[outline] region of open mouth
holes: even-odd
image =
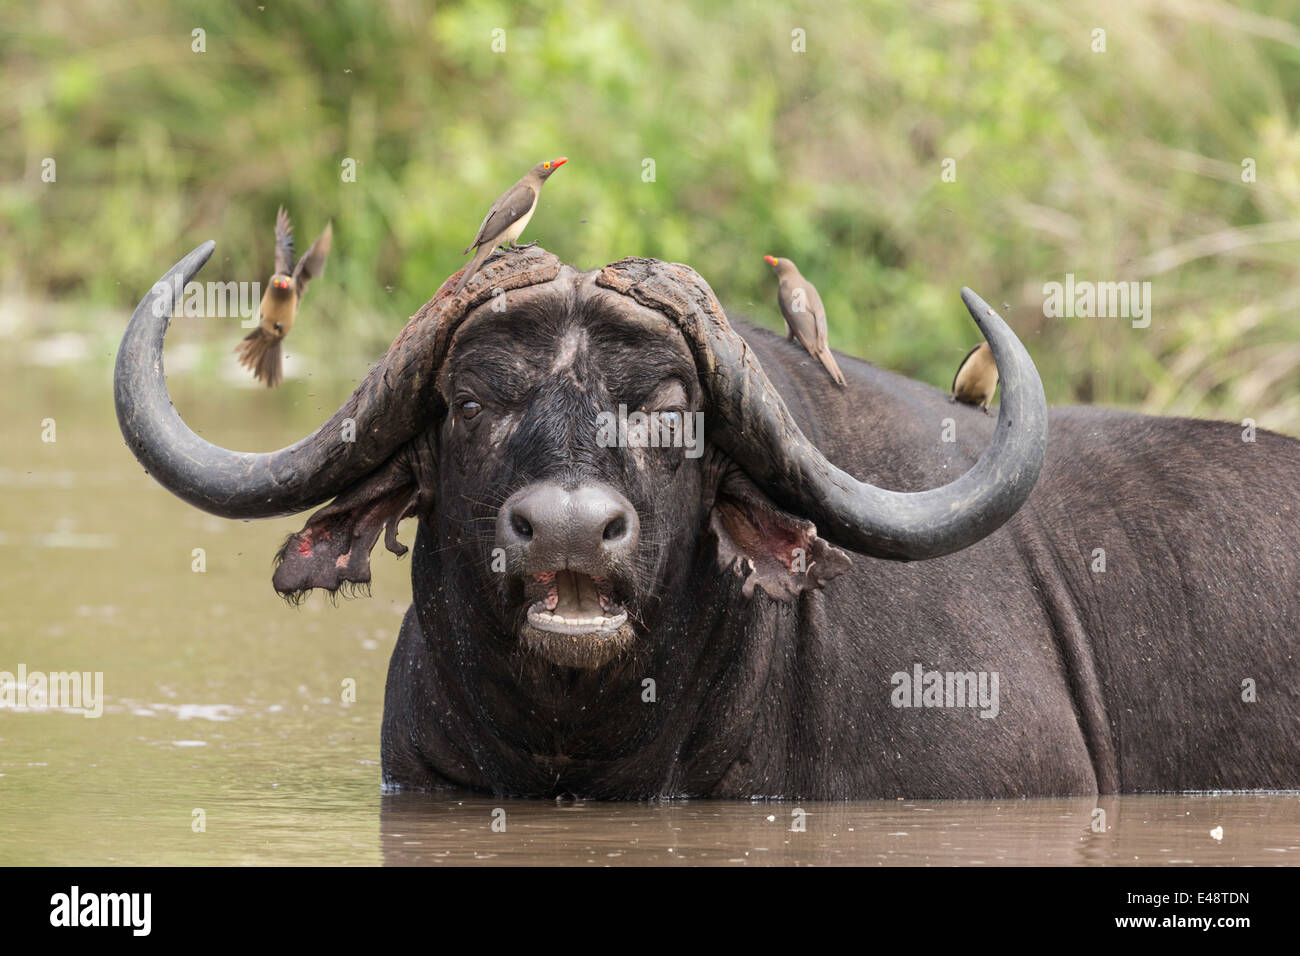
[[[546,588],[544,595],[530,606],[527,615],[528,623],[538,630],[554,634],[598,636],[618,631],[628,620],[627,610],[612,599],[608,584],[605,580],[569,570],[561,570],[531,576],[534,586]]]

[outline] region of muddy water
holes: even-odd
[[[1300,862],[1300,797],[1293,795],[1145,796],[1117,798],[939,803],[766,804],[698,802],[624,805],[511,801],[380,794],[378,740],[386,664],[409,593],[408,565],[377,548],[373,597],[331,604],[315,596],[298,610],[285,605],[270,589],[272,555],[299,518],[241,524],[204,516],[158,488],[125,451],[113,416],[108,365],[31,365],[14,348],[1,360],[0,423],[0,670],[103,672],[102,715],[0,708],[0,864],[698,864],[1295,864]],[[175,403],[203,435],[232,448],[267,449],[295,440],[324,419],[348,391],[292,382],[277,396],[175,376]],[[43,420],[53,418],[55,442],[42,442]],[[1105,831],[1094,830],[1097,807],[1104,811]],[[92,361],[105,346],[96,341],[86,351]]]

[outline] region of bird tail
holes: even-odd
[[[479,248],[471,262],[465,269],[461,277],[453,291],[453,295],[459,294],[468,282],[470,278],[474,276],[495,248],[492,244],[488,243]]]
[[[823,365],[831,375],[834,380],[839,386],[844,387],[846,383],[844,378],[829,348],[824,348],[816,355]]]
[[[241,365],[251,371],[256,379],[263,382],[269,387],[277,386],[283,379],[283,366],[281,348],[282,339],[266,331],[260,326],[247,335],[235,348]]]

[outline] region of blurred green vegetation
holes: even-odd
[[[1300,5],[1266,0],[1238,7],[1212,0],[1061,5],[1026,2],[635,3],[626,1],[425,3],[342,0],[328,5],[42,1],[4,4],[0,27],[0,286],[6,303],[51,299],[106,308],[60,308],[57,327],[10,319],[10,334],[50,336],[81,323],[99,336],[117,337],[132,306],[166,268],[204,238],[219,243],[202,279],[264,282],[270,270],[274,208],[287,204],[303,250],[332,216],[336,240],[325,278],[312,285],[289,348],[319,380],[353,380],[454,269],[489,203],[537,160],[567,155],[526,235],[573,264],[592,268],[630,254],[687,262],[701,272],[730,311],[781,329],[766,252],[793,258],[822,292],[835,346],[944,388],[976,334],[957,293],[969,284],[1003,312],[1032,350],[1053,404],[1089,402],[1241,420],[1300,434]],[[1044,318],[1043,285],[1069,274],[1092,281],[1150,280],[1154,302],[1151,328],[1134,330],[1126,318]],[[202,345],[199,371],[234,365],[235,319],[184,323],[171,338]],[[284,402],[307,387],[300,377],[267,402]],[[57,181],[41,181],[43,158],[57,161]],[[355,183],[340,179],[345,158],[358,163]],[[192,52],[194,29],[205,30],[206,53]],[[956,182],[941,181],[944,159],[955,160]],[[1257,181],[1242,182],[1244,159],[1254,160]],[[793,51],[793,30],[805,31],[806,53]],[[655,182],[642,181],[644,159],[655,160]],[[505,52],[492,51],[495,29],[504,29]]]

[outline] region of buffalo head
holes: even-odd
[[[1048,422],[1043,389],[1028,354],[1003,321],[974,293],[963,289],[963,300],[992,347],[1002,380],[1002,403],[993,443],[967,474],[935,490],[905,493],[877,488],[837,469],[805,436],[702,278],[686,266],[633,257],[584,274],[538,248],[495,257],[467,290],[453,295],[450,281],[413,318],[339,411],[310,437],[274,453],[236,453],[195,436],[171,406],[164,381],[162,347],[176,292],[195,276],[214,248],[208,242],[177,263],[137,307],[118,354],[115,383],[118,419],[130,449],[161,484],[196,507],[229,518],[269,517],[302,511],[331,499],[281,550],[273,585],[288,597],[368,583],[369,554],[380,533],[398,555],[397,522],[414,514],[440,559],[437,586],[465,596],[490,637],[561,666],[598,669],[639,644],[667,638],[656,631],[665,594],[675,593],[703,546],[722,567],[781,601],[837,576],[849,563],[842,548],[891,560],[926,560],[965,548],[1001,526],[1029,496],[1043,460]]]

